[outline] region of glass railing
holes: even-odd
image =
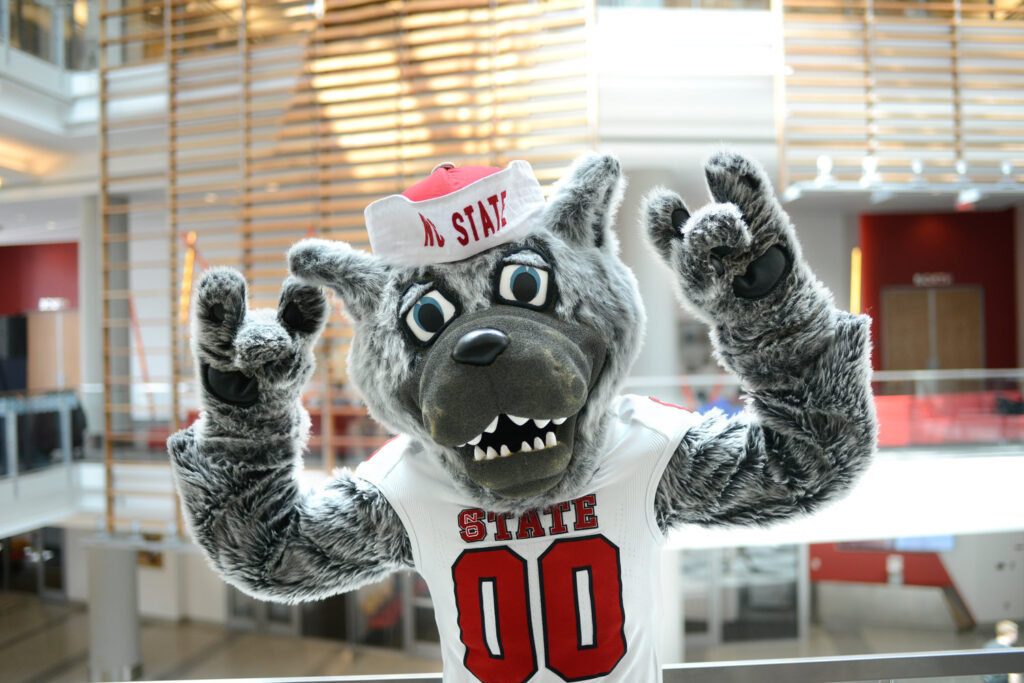
[[[979,446],[1019,448],[1024,441],[1024,369],[994,369],[882,371],[874,373],[872,382],[879,425],[879,448],[938,447],[952,450]],[[743,392],[738,379],[730,374],[670,377],[633,377],[629,381],[625,390],[678,401],[681,405],[702,412],[716,407],[729,415],[738,412],[744,408]]]
[[[10,479],[15,482],[23,475],[60,466],[70,468],[73,461],[82,458],[84,420],[78,399],[74,392],[57,392],[53,393],[0,395],[0,480]]]
[[[48,62],[64,69],[76,71],[95,70],[98,65],[98,4],[90,0],[0,0],[0,43]]]
[[[980,676],[1024,671],[1024,648],[1003,649],[788,659],[680,664],[668,665],[663,670],[663,683],[730,683],[742,681],[784,681],[788,683],[817,683],[824,681],[847,683],[862,681],[908,681],[941,678],[945,681],[966,680],[978,681]],[[247,679],[247,683],[435,683],[442,680],[442,674],[437,673],[358,676]],[[222,679],[222,683],[231,683],[231,679]]]

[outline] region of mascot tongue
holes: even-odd
[[[451,164],[439,164],[426,179],[397,195],[392,195],[371,203],[364,212],[367,229],[374,254],[394,265],[421,266],[462,260],[498,245],[523,238],[533,230],[544,207],[543,194],[529,164],[524,161],[512,161],[506,169],[490,167],[455,167]]]

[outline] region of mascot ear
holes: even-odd
[[[354,249],[344,242],[315,239],[306,239],[297,243],[289,250],[288,259],[290,272],[307,283],[327,286],[333,289],[343,300],[347,313],[357,320],[369,317],[377,308],[388,277],[388,266],[378,258],[366,252]]]
[[[570,243],[579,246],[595,246],[601,248],[614,243],[610,238],[610,230],[623,195],[624,183],[619,162],[613,155],[589,155],[577,159],[556,185],[544,213],[544,225]]]

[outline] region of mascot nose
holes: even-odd
[[[502,331],[491,328],[483,328],[468,332],[459,339],[452,352],[452,357],[456,362],[470,365],[485,366],[489,365],[506,349],[510,342],[510,338]]]

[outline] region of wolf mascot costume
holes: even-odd
[[[192,338],[205,410],[196,424],[172,436],[168,446],[191,533],[224,579],[255,597],[288,602],[314,600],[377,580],[394,570],[415,568],[429,585],[442,645],[445,681],[659,680],[658,553],[666,531],[683,524],[755,526],[805,513],[844,492],[870,462],[876,431],[869,380],[869,319],[839,311],[804,261],[792,227],[758,164],[732,153],[719,153],[704,168],[713,202],[691,216],[680,197],[661,188],[648,195],[642,216],[652,246],[667,264],[683,297],[708,324],[719,362],[739,376],[750,399],[739,416],[696,414],[652,399],[618,394],[640,347],[644,315],[634,276],[620,260],[613,223],[623,186],[619,163],[609,156],[586,156],[574,165],[546,203],[527,163],[515,161],[505,170],[440,168],[408,192],[373,203],[366,211],[374,256],[337,242],[307,240],[293,246],[278,310],[247,310],[244,278],[230,270],[212,270],[198,284]],[[329,312],[319,284],[335,290],[356,326],[348,370],[374,417],[397,436],[355,471],[342,471],[320,490],[302,491],[296,477],[310,421],[298,398],[314,367],[312,348]]]

